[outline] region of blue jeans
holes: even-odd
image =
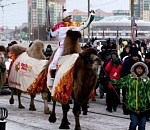
[[[146,118],[148,118],[144,115],[135,113],[131,113],[130,116],[130,120],[131,120],[129,128],[129,130],[136,130],[137,125],[138,126],[138,130],[145,130],[146,122]]]

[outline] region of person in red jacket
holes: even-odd
[[[105,109],[109,112],[112,112],[112,108],[114,112],[115,110],[116,112],[118,104],[120,101],[120,89],[116,88],[111,84],[108,84],[107,92],[106,97],[107,108]],[[106,67],[105,66],[105,71],[108,77],[111,79],[119,80],[120,78],[120,72],[122,68],[122,63],[121,63],[119,58],[115,57],[109,62],[108,63]]]

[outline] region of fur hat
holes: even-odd
[[[140,66],[143,70],[143,72],[141,76],[143,77],[141,78],[146,78],[149,72],[148,68],[146,64],[142,62],[136,62],[131,68],[131,70],[130,70],[133,77],[137,77],[136,68]]]
[[[65,9],[63,11],[63,18],[65,18],[69,16],[73,16]]]

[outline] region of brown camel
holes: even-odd
[[[79,44],[79,38],[81,38],[81,33],[77,31],[68,30],[64,43],[64,49],[63,56],[66,56],[75,53],[79,53],[79,55],[74,64],[71,72],[73,80],[72,85],[72,92],[71,94],[74,100],[73,115],[74,113],[75,121],[75,130],[81,130],[79,118],[79,116],[81,112],[80,107],[82,106],[86,106],[89,99],[90,95],[96,84],[97,76],[97,70],[100,63],[100,60],[98,56],[97,57],[97,52],[95,49],[91,48],[85,49],[85,50],[81,52],[81,48]],[[59,102],[62,103],[63,117],[61,124],[59,128],[60,129],[69,129],[69,124],[67,117],[67,113],[69,110],[70,109],[69,102],[64,102],[66,103]],[[56,122],[56,116],[55,109],[56,101],[57,101],[52,95],[53,103],[53,108],[49,118],[49,122],[53,122],[52,123]],[[57,72],[58,73],[60,68],[59,67]],[[56,76],[57,77],[57,73]]]
[[[46,60],[46,58],[43,53],[44,47],[44,46],[43,42],[39,40],[35,40],[30,48],[28,48],[28,49],[17,44],[12,46],[11,48],[10,46],[10,52],[14,55],[14,59],[15,59],[24,52],[26,52],[29,57],[41,60]],[[48,96],[46,95],[48,95],[48,91],[49,91],[47,87],[45,86],[47,85],[43,86],[42,91],[41,89],[42,95],[42,97],[44,101],[44,112],[45,114],[49,114],[50,112],[47,101]],[[36,95],[36,93],[27,93],[31,95],[29,96],[31,97],[29,110],[34,111],[36,110],[34,103],[34,99]],[[19,89],[15,90],[17,91],[18,99],[18,108],[26,108],[22,105],[21,100],[21,93],[23,92],[25,91],[23,91]],[[9,86],[11,90],[11,96],[10,101],[9,99],[10,104],[14,104],[14,96],[13,98],[15,88],[13,86]],[[45,66],[45,70],[42,71],[45,71],[45,77],[47,73],[46,70],[47,70]],[[46,81],[45,79],[45,83],[46,85]],[[8,79],[11,80],[11,78]],[[26,62],[28,62],[27,60]],[[28,92],[25,92],[26,93]]]

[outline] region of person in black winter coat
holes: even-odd
[[[130,47],[130,52],[132,53],[133,52],[138,53],[139,49],[135,43],[133,43]]]
[[[45,55],[47,60],[49,60],[51,55],[52,55],[53,51],[51,45],[47,45],[46,51],[44,52],[44,56]]]
[[[124,48],[122,53],[120,54],[121,60],[126,56],[128,56],[130,51],[130,46],[128,45],[126,45],[125,48]]]
[[[126,76],[131,73],[130,70],[133,65],[137,62],[139,61],[138,54],[136,51],[134,51],[130,54],[132,55],[126,60],[125,61],[123,64],[121,72],[121,78],[125,76]],[[126,108],[126,96],[125,98],[126,93],[126,89],[124,87],[122,90],[123,102],[123,104],[122,109],[123,107],[123,112],[126,116],[128,113],[128,112]]]
[[[139,61],[138,57],[138,53],[134,52],[130,54],[132,55],[126,60],[125,61],[123,64],[123,66],[121,72],[121,77],[123,77],[129,74],[130,74],[130,70],[133,65],[134,64],[138,61]]]
[[[140,49],[138,48],[137,44],[133,43],[130,47],[130,54],[133,53],[137,53],[138,55],[139,61],[143,60],[142,59],[142,55],[138,54],[140,53]]]
[[[98,53],[98,55],[101,60],[101,61],[105,61],[107,56],[107,47],[103,45],[101,48],[101,52]]]
[[[101,100],[103,98],[105,90],[104,88],[105,86],[105,82],[103,81],[107,81],[105,79],[105,75],[106,75],[104,71],[105,67],[107,63],[106,64],[107,51],[107,47],[106,46],[102,46],[101,49],[102,50],[99,54],[98,52],[98,55],[101,60],[101,67],[99,75],[99,79],[98,82],[99,80],[98,84],[100,96]]]

